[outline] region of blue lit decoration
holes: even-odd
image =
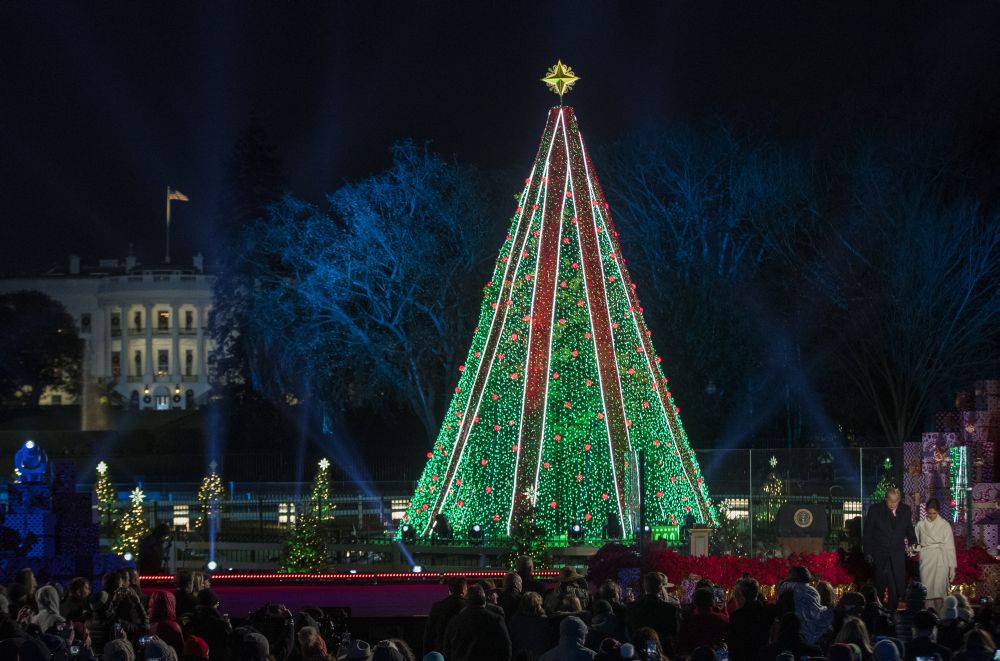
[[[49,462],[46,454],[35,440],[27,440],[14,456],[14,468],[17,479],[8,485],[8,508],[5,516],[0,515],[0,570],[9,574],[27,566],[37,573],[56,579],[68,579],[78,575],[93,576],[123,566],[121,559],[115,555],[99,553],[99,529],[95,519],[96,512],[90,490],[78,494],[76,487],[76,471],[73,463],[66,461]]]

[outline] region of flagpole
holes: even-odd
[[[166,244],[165,263],[170,264],[170,217],[171,203],[170,188],[168,185],[166,196]]]

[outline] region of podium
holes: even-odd
[[[707,526],[694,526],[689,529],[690,555],[697,557],[709,555],[709,544],[711,528]]]

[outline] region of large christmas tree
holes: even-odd
[[[634,285],[627,270],[608,207],[571,107],[551,108],[532,171],[527,177],[492,277],[485,287],[479,323],[444,422],[404,518],[420,536],[429,536],[439,515],[445,514],[456,539],[464,539],[475,524],[488,537],[504,537],[529,522],[551,540],[562,538],[577,523],[587,538],[603,538],[608,531],[621,530],[627,540],[638,527],[637,450],[644,453],[646,518],[650,525],[680,525],[688,513],[701,523],[715,523],[716,516],[658,355],[654,350]],[[560,96],[577,78],[559,62],[544,79]]]

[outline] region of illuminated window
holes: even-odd
[[[190,517],[189,506],[177,504],[173,506],[173,527],[181,529],[188,530],[190,526]]]
[[[296,514],[295,516],[296,507],[294,503],[278,503],[278,521],[279,525],[287,525],[294,524],[296,520]]]
[[[164,331],[169,329],[169,322],[170,314],[168,310],[159,310],[157,314],[157,326],[158,330]]]
[[[401,520],[406,511],[410,505],[410,499],[393,499],[390,501],[391,513],[391,519],[395,521]]]
[[[726,509],[727,518],[731,520],[745,518],[749,517],[749,498],[728,498],[723,500],[723,504]]]
[[[165,349],[159,349],[157,352],[157,375],[167,375],[169,370],[169,350]]]
[[[862,516],[862,501],[853,500],[851,501],[844,501],[843,506],[843,510],[844,520],[846,521],[852,518]]]

